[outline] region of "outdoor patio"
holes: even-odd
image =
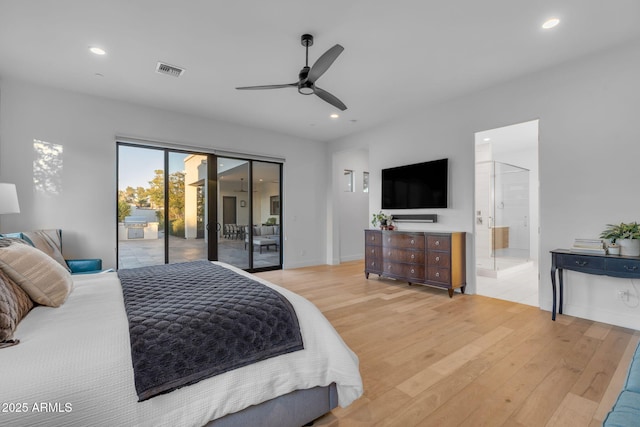
[[[120,240],[118,252],[118,268],[121,269],[164,264],[164,238],[158,239],[146,239]],[[176,263],[203,259],[207,259],[206,253],[206,242],[202,239],[186,239],[174,236],[169,236],[169,263]],[[218,243],[218,260],[245,269],[249,267],[248,251],[243,240],[221,238]],[[262,254],[256,246],[253,252],[254,268],[258,268],[279,265],[280,252],[272,246],[268,248],[262,248]]]

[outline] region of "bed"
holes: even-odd
[[[111,272],[73,276],[73,289],[63,304],[56,308],[37,305],[22,319],[15,329],[14,337],[21,341],[18,345],[0,349],[0,425],[131,426],[211,426],[216,427],[250,425],[297,426],[310,422],[338,405],[346,407],[362,395],[362,386],[357,357],[345,344],[332,326],[313,304],[299,295],[224,263],[213,263],[238,274],[255,280],[285,296],[295,310],[305,348],[222,373],[181,388],[140,401],[135,389],[127,314],[124,307],[123,292],[117,273]]]

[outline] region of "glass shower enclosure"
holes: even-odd
[[[530,261],[530,210],[529,187],[529,170],[516,166],[496,161],[485,161],[476,163],[476,257],[478,274],[492,276],[499,271],[503,271],[523,265]]]

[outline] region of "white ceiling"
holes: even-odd
[[[398,117],[429,104],[434,104],[640,37],[640,1],[636,0],[449,0],[397,0],[392,2],[377,0],[237,0],[231,1],[179,0],[0,0],[0,77],[17,78],[81,92],[268,129],[321,141],[336,139]],[[236,91],[235,86],[294,83],[306,57],[299,37],[305,32],[315,36],[315,44],[309,50],[310,64],[337,42],[346,49],[316,84],[341,99],[349,108],[337,119],[328,118],[335,109],[315,96],[300,96],[295,88],[260,91]],[[154,72],[158,60],[187,69],[182,77],[174,78]],[[554,15],[563,21],[554,30],[541,30],[542,21]],[[101,57],[89,53],[88,46],[101,46],[108,54]]]

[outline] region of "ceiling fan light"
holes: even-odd
[[[542,24],[542,28],[545,29],[550,29],[556,27],[560,22],[561,21],[557,18],[553,17],[547,20]]]
[[[107,52],[103,49],[99,47],[94,46],[90,46],[89,49],[91,52],[97,55],[105,55],[106,53]]]
[[[302,84],[298,86],[298,92],[301,94],[306,95],[310,95],[315,93],[315,90],[313,86],[307,83],[308,84]]]

